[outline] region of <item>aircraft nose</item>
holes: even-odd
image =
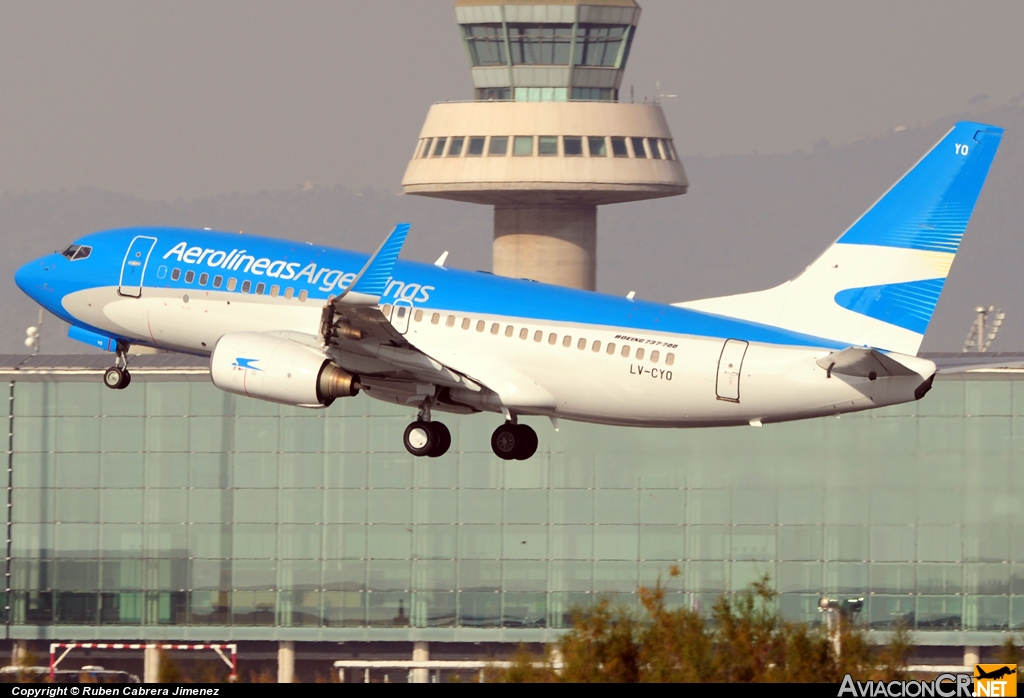
[[[38,259],[25,264],[16,271],[14,276],[16,284],[22,291],[34,299],[38,299],[46,284],[47,276],[51,265],[44,259]]]

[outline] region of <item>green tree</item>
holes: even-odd
[[[997,662],[1004,664],[1019,664],[1021,656],[1021,647],[1016,644],[1015,636],[1011,634],[1006,639],[1001,646],[997,656]]]
[[[871,678],[884,681],[905,680],[909,677],[907,671],[908,660],[913,648],[908,626],[902,620],[897,626],[890,639],[879,651],[874,671]]]
[[[622,608],[613,608],[607,599],[601,599],[590,611],[574,613],[573,631],[565,635],[559,643],[563,666],[561,673],[562,680],[577,683],[607,683],[636,682],[640,680],[640,648],[636,640],[639,626],[632,614]]]
[[[178,663],[171,658],[167,653],[160,651],[159,654],[158,675],[157,679],[159,683],[178,683],[183,681],[183,673]]]
[[[520,644],[512,658],[510,667],[501,669],[490,668],[484,672],[484,678],[489,681],[511,683],[549,683],[559,681],[559,676],[553,665],[550,648],[546,648],[543,657],[539,658],[535,655],[524,645]]]
[[[714,675],[712,658],[713,648],[704,619],[699,614],[686,609],[668,610],[665,604],[665,591],[660,583],[653,589],[641,588],[640,593],[641,602],[650,619],[644,628],[639,639],[639,661],[643,671],[642,680],[656,682],[698,682],[712,680]],[[678,575],[678,570],[673,567],[673,576]]]
[[[770,577],[764,576],[736,595],[720,597],[708,618],[689,608],[670,609],[666,603],[666,591],[660,580],[654,588],[639,590],[645,617],[641,618],[623,608],[613,608],[608,600],[601,600],[588,610],[575,612],[573,627],[556,645],[563,661],[557,671],[549,648],[541,659],[520,646],[509,669],[493,670],[487,675],[491,681],[518,682],[562,681],[571,682],[840,682],[846,672],[862,679],[903,679],[912,645],[907,627],[899,626],[885,646],[871,644],[862,630],[843,617],[837,630],[838,637],[830,636],[825,626],[786,622],[778,610],[778,594],[772,589]],[[676,578],[680,571],[673,566],[670,576]]]

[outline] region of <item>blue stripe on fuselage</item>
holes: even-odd
[[[482,272],[470,272],[399,260],[381,303],[401,302],[418,308],[660,332],[715,338],[733,338],[775,345],[844,348],[846,344],[763,325],[667,305],[501,277]],[[367,254],[257,236],[172,228],[135,228],[90,234],[75,242],[93,247],[91,259],[66,264],[66,269],[74,275],[61,284],[67,292],[84,288],[117,285],[125,251],[136,235],[149,235],[158,238],[144,278],[144,287],[210,290],[214,275],[237,279],[239,290],[243,281],[272,285],[294,288],[296,296],[304,289],[312,302],[325,302],[329,296],[340,294],[369,258]],[[205,288],[198,285],[199,274],[206,272],[211,276]],[[197,272],[193,283],[184,283],[186,271]],[[181,269],[181,278],[171,281],[171,270]],[[244,249],[246,258],[235,269],[239,254]],[[209,260],[220,263],[210,267]]]

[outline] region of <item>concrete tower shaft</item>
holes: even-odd
[[[510,205],[497,205],[494,211],[493,272],[500,275],[515,278],[524,278],[576,288],[593,290],[596,286],[597,207],[592,205],[535,205],[522,206]]]
[[[625,104],[617,102],[619,85],[641,10],[633,0],[524,1],[458,0],[455,11],[471,66],[477,101],[433,105],[402,183],[407,193],[494,206],[494,271],[500,274],[593,290],[596,280],[597,206],[684,194],[689,186],[661,108],[657,103]]]

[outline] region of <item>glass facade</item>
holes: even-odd
[[[7,571],[9,637],[74,637],[76,630],[107,639],[147,635],[155,625],[166,639],[195,637],[199,631],[240,639],[389,639],[431,629],[473,637],[529,640],[566,626],[571,608],[605,595],[635,607],[638,587],[666,579],[673,564],[682,572],[668,584],[671,603],[707,609],[720,593],[741,589],[762,574],[771,574],[789,618],[814,621],[819,596],[865,596],[862,621],[882,630],[901,620],[930,635],[932,644],[965,644],[964,636],[1024,629],[1024,379],[1024,375],[1003,374],[993,379],[941,380],[922,402],[871,412],[760,428],[647,430],[564,423],[556,434],[545,420],[530,420],[541,435],[541,451],[529,462],[499,462],[488,447],[498,416],[441,417],[453,431],[453,448],[443,459],[414,459],[404,451],[401,436],[414,411],[360,397],[338,401],[327,411],[302,410],[231,396],[204,382],[136,382],[126,391],[105,390],[97,380],[65,375],[57,382],[8,382],[11,559]]]
[[[608,157],[606,136],[539,136],[536,154],[533,147],[534,136],[504,136],[494,135],[489,137],[445,137],[423,138],[417,148],[419,159],[445,157],[475,157],[484,155],[486,149],[487,157],[524,156],[557,156],[559,152],[559,141],[562,141],[562,155],[569,157]],[[677,160],[672,140],[667,139],[636,137],[611,137],[614,157],[629,157],[630,153],[626,149],[627,140],[632,143],[634,159],[658,159]],[[469,145],[464,151],[463,145],[468,141]],[[513,145],[509,148],[510,138]],[[584,150],[584,139],[587,145]]]
[[[469,24],[462,27],[472,67],[511,65],[565,66],[569,65],[614,68],[622,68],[625,61],[623,48],[633,28],[628,26],[553,24],[546,25],[530,24]]]
[[[504,65],[508,63],[506,48],[506,38],[502,25],[498,24],[488,25],[466,25],[462,27],[472,66],[487,66]]]
[[[633,3],[561,4],[539,3],[519,3],[514,7],[456,7],[456,14],[474,82],[476,100],[529,102],[616,101],[639,19],[639,8]]]

